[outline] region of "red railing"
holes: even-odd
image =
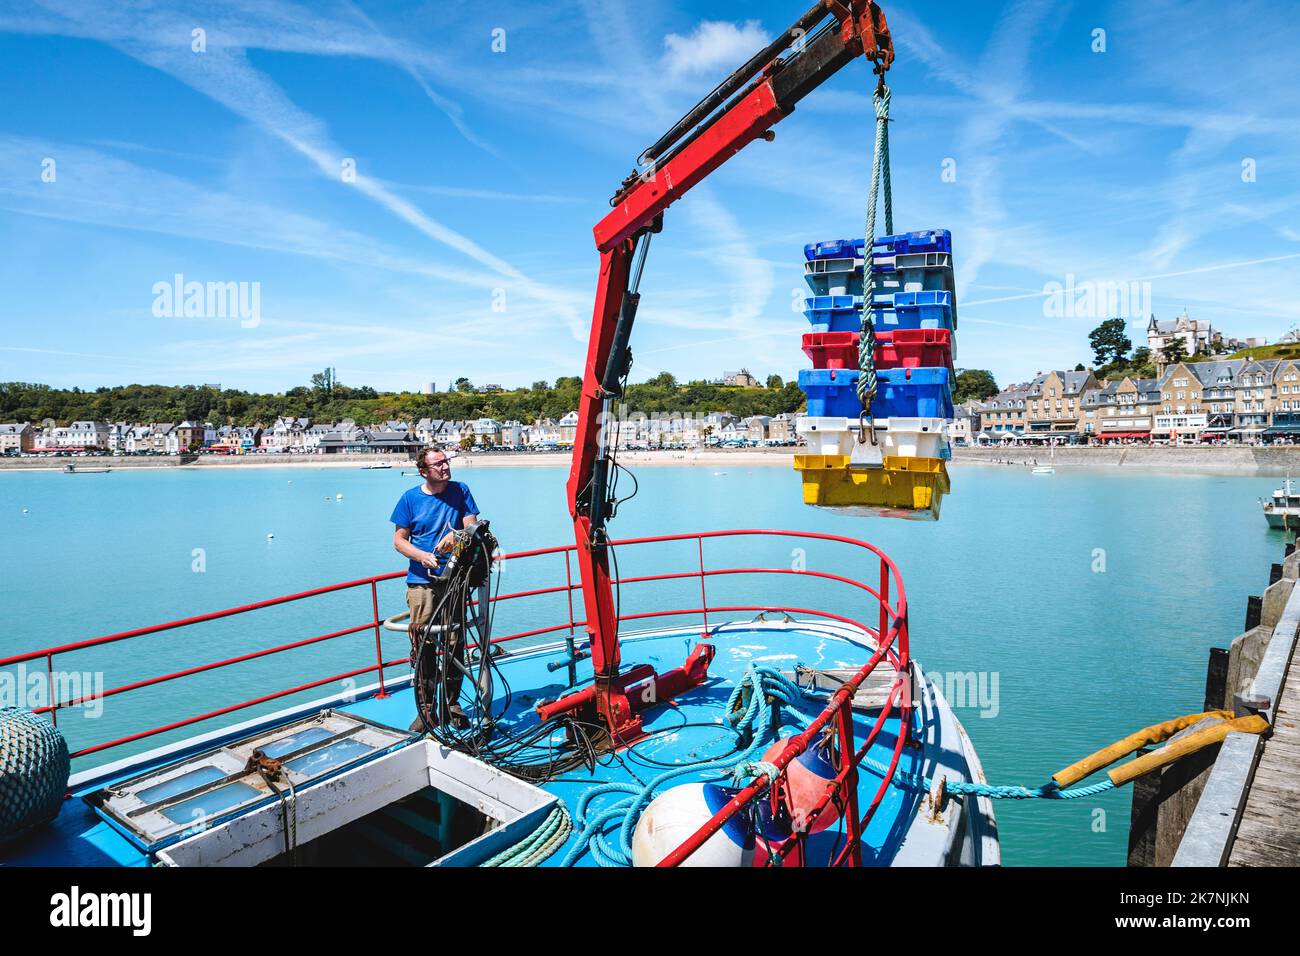
[[[856,865],[860,862],[860,836],[882,799],[907,739],[911,706],[907,683],[909,668],[906,597],[896,565],[884,553],[869,543],[843,536],[809,532],[749,529],[633,538],[612,542],[613,548],[682,541],[696,541],[696,569],[620,578],[619,586],[699,578],[700,606],[621,614],[619,622],[671,616],[700,616],[707,633],[709,613],[781,612],[827,618],[861,629],[874,639],[878,648],[865,665],[833,695],[827,707],[802,734],[793,737],[772,763],[781,773],[824,732],[833,736],[841,764],[822,801],[805,815],[812,820],[833,800],[837,800],[846,821],[846,844],[834,863]],[[401,571],[336,584],[223,610],[0,658],[0,668],[43,659],[53,690],[55,657],[357,588],[369,588],[371,619],[356,625],[133,682],[37,708],[57,722],[59,710],[368,631],[374,632],[374,663],[75,750],[71,756],[80,758],[345,679],[376,673],[379,697],[385,696],[384,668],[409,666],[407,656],[384,661],[377,584],[404,577]],[[875,587],[845,575],[797,566],[707,568],[704,557],[705,540],[760,536],[840,543],[867,551],[878,561],[879,583]],[[829,611],[781,604],[710,605],[706,581],[718,576],[776,574],[833,581],[865,592],[877,603],[878,620],[872,625]],[[570,559],[574,544],[505,555],[507,563],[550,555],[564,555],[566,583],[490,597],[493,604],[564,592],[569,613],[567,621],[491,639],[495,645],[566,630],[572,635],[586,623],[574,617],[573,592],[581,587],[574,582]],[[897,710],[900,725],[889,771],[862,818],[857,817],[857,768],[888,719]],[[855,748],[851,703],[856,690],[881,660],[888,660],[899,676],[862,746]],[[769,785],[762,776],[749,785],[701,829],[665,859],[663,865],[679,864]],[[799,849],[799,840],[790,840],[778,851],[782,857]]]

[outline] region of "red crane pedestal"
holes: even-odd
[[[708,668],[716,652],[714,645],[701,643],[695,647],[682,666],[658,675],[650,664],[639,665],[612,679],[598,677],[592,685],[554,701],[537,705],[536,710],[542,722],[567,714],[572,714],[585,722],[602,724],[607,727],[616,746],[627,746],[644,736],[641,712],[702,684],[708,679]]]

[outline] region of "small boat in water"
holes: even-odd
[[[362,470],[385,470],[390,469],[394,466],[387,462],[378,462],[369,464],[362,466]]]
[[[63,473],[70,474],[103,474],[111,472],[111,468],[106,466],[93,467],[79,466],[74,463],[67,463],[63,469]]]
[[[1035,475],[1051,475],[1055,474],[1055,470],[1053,466],[1049,465],[1033,466],[1031,473]]]
[[[1274,490],[1270,500],[1261,500],[1263,512],[1270,528],[1282,530],[1300,530],[1300,494],[1294,487],[1292,478],[1288,477],[1283,483],[1282,487]]]

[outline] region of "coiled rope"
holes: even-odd
[[[482,863],[480,867],[535,867],[548,858],[566,842],[573,829],[572,820],[565,805],[561,801],[557,806],[534,831],[520,842]]]
[[[877,124],[874,145],[870,190],[864,240],[864,281],[859,348],[859,375],[857,383],[857,392],[861,405],[859,442],[870,440],[874,445],[874,430],[868,431],[868,421],[871,407],[877,391],[877,378],[874,362],[876,343],[873,309],[873,284],[872,251],[875,234],[878,192],[883,192],[885,225],[886,235],[893,235],[892,189],[890,176],[888,123],[891,92],[884,83],[882,75],[873,96]]]
[[[600,785],[584,792],[575,811],[581,829],[576,843],[566,856],[563,865],[572,866],[588,851],[600,866],[630,866],[632,862],[632,838],[641,813],[664,784],[681,776],[703,774],[706,779],[734,779],[736,774],[753,776],[771,771],[769,779],[776,779],[775,766],[754,760],[755,755],[774,741],[783,718],[805,728],[811,719],[797,712],[797,707],[807,702],[801,690],[775,668],[751,665],[728,699],[725,720],[744,738],[748,734],[752,741],[740,752],[708,763],[687,765],[666,771],[643,785],[617,782]],[[593,813],[590,805],[596,800],[614,794],[626,795]],[[611,842],[614,824],[617,828],[617,841]]]

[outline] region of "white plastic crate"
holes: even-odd
[[[948,443],[945,418],[911,418],[895,417],[877,421],[877,441],[881,443],[886,455],[906,457],[941,458]]]
[[[858,420],[842,417],[804,417],[797,421],[796,433],[807,441],[807,449],[800,453],[816,455],[848,455],[851,459],[851,464],[861,466],[882,464],[882,454],[890,453],[884,450],[880,429],[876,430],[877,442],[874,446],[870,441],[862,442],[858,441],[859,427]]]
[[[847,455],[852,453],[853,445],[857,444],[856,429],[857,421],[842,417],[804,417],[797,421],[796,433],[807,442],[807,454],[826,455]]]

